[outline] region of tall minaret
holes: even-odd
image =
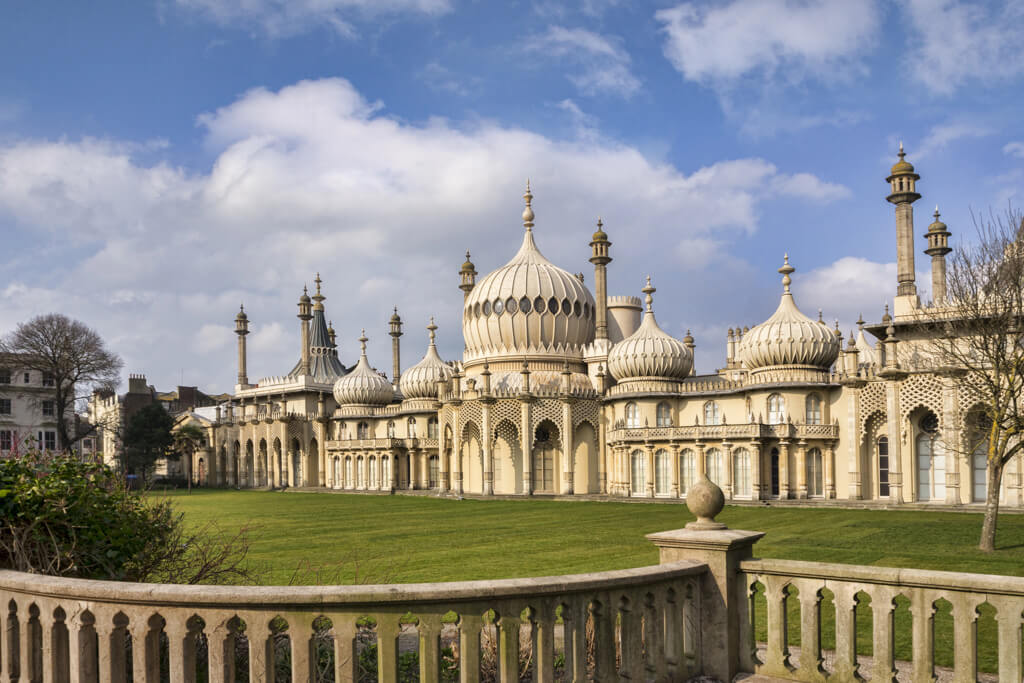
[[[400,341],[399,339],[402,335],[402,322],[400,317],[397,312],[397,306],[395,306],[393,314],[390,319],[389,324],[389,334],[393,340],[393,378],[392,382],[394,387],[398,388],[400,377]]]
[[[300,375],[309,375],[310,371],[310,327],[309,322],[312,318],[312,304],[306,287],[304,286],[303,293],[300,297],[298,304],[299,312],[296,316],[300,319],[302,352],[301,355]]]
[[[470,253],[468,249],[466,252],[466,260],[463,264],[459,272],[460,276],[460,283],[459,287],[464,293],[464,303],[475,285],[475,279],[477,272],[474,265],[470,259]]]
[[[900,160],[892,167],[890,176],[886,180],[890,183],[891,191],[886,200],[895,205],[897,232],[897,269],[898,283],[897,296],[916,297],[917,293],[915,282],[913,214],[912,204],[921,197],[916,191],[916,182],[921,177],[914,172],[914,166],[905,160],[905,153],[901,141],[898,155]],[[916,308],[916,300],[909,305]]]
[[[612,244],[603,230],[603,221],[598,217],[597,230],[593,234],[591,243],[592,251],[592,257],[588,260],[595,265],[595,281],[596,319],[595,340],[607,340],[608,336],[607,325],[607,276],[606,267],[612,260],[609,254],[609,248]]]
[[[953,250],[948,245],[949,232],[946,225],[941,221],[938,206],[935,207],[934,221],[929,227],[925,236],[928,242],[928,248],[923,252],[931,256],[931,265],[933,305],[942,305],[946,299],[946,255]]]
[[[248,386],[247,369],[247,358],[246,337],[249,333],[248,324],[248,318],[244,310],[244,305],[240,305],[240,310],[235,319],[236,328],[235,331],[238,336],[238,384],[242,387]]]

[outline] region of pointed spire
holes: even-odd
[[[361,331],[361,335],[359,339],[361,350],[361,355],[364,359],[366,356],[366,343],[368,339],[365,334],[365,327]]]
[[[430,346],[435,346],[435,332],[438,328],[434,320],[434,316],[430,316],[430,323],[426,328],[429,332],[429,342]]]
[[[905,153],[903,144],[902,139],[899,143],[899,150],[898,155],[901,160],[905,157]]]
[[[862,330],[865,323],[862,314],[859,314],[859,317],[857,321],[858,329]]]
[[[652,295],[656,290],[651,283],[651,277],[648,275],[646,279],[646,286],[641,290],[645,295],[646,313],[652,313],[652,307],[653,299]]]
[[[819,306],[818,313],[818,322],[824,324],[823,319],[823,309]]]
[[[531,192],[529,179],[527,180],[526,190],[523,196],[525,203],[525,207],[522,216],[525,228],[527,232],[532,232],[533,222],[535,216],[531,206],[533,196]]]
[[[790,286],[792,282],[790,275],[796,269],[789,264],[788,253],[787,252],[784,256],[784,265],[778,269],[779,273],[783,274],[782,282],[784,286],[784,294],[791,294]]]
[[[321,292],[321,287],[322,281],[319,273],[317,271],[315,281],[315,294],[311,297],[314,302],[314,310],[320,311],[324,310],[323,302],[325,299]]]

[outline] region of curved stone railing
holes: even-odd
[[[557,655],[567,680],[685,680],[700,671],[699,595],[707,564],[686,560],[642,568],[565,576],[451,583],[291,587],[190,586],[78,580],[0,571],[0,604],[3,614],[0,642],[0,682],[102,681],[148,683],[204,680],[234,683],[236,667],[247,667],[249,682],[274,681],[283,664],[293,682],[327,680],[320,670],[331,671],[336,682],[358,680],[359,651],[375,642],[379,682],[397,681],[400,651],[417,651],[420,681],[440,681],[443,630],[455,646],[461,681],[479,681],[482,660],[493,661],[498,681],[518,681],[523,659],[527,658],[539,683],[554,681]]]
[[[934,623],[937,601],[944,600],[952,606],[954,666],[954,681],[977,681],[977,609],[985,602],[995,608],[998,633],[998,672],[1000,681],[1022,681],[1022,614],[1024,610],[1024,577],[1017,577],[765,559],[742,561],[740,567],[752,617],[756,584],[763,587],[766,608],[767,646],[762,661],[757,660],[754,644],[753,619],[743,621],[740,642],[746,644],[741,652],[743,669],[770,677],[804,681],[829,680],[895,680],[894,619],[897,595],[909,599],[912,622],[912,681],[934,681]],[[835,654],[831,673],[824,670],[821,643],[821,605],[824,589],[832,593],[835,611]],[[859,667],[855,609],[859,602],[870,602],[872,621],[872,671]],[[791,585],[798,592],[800,619],[799,668],[792,666],[787,638],[787,600]]]

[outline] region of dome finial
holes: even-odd
[[[646,279],[646,286],[641,290],[645,295],[646,310],[648,313],[652,313],[652,307],[653,299],[652,295],[656,290],[651,283],[651,277],[648,275]]]
[[[435,332],[438,327],[434,321],[434,316],[430,316],[430,323],[427,327],[429,333],[430,345],[433,346],[435,345]]]
[[[779,273],[783,274],[782,282],[784,286],[784,293],[789,294],[792,281],[790,274],[796,270],[789,263],[787,252],[784,256],[784,265],[778,269]]]
[[[358,341],[360,342],[361,350],[361,356],[366,357],[366,343],[368,339],[365,334],[365,327],[361,331],[361,335]]]
[[[902,139],[899,143],[899,149],[898,156],[899,156],[901,160],[905,157],[905,153],[903,144]]]
[[[823,321],[823,309],[819,306],[818,313],[818,322],[824,324]]]
[[[533,196],[531,192],[529,179],[527,179],[527,183],[526,190],[523,196],[525,203],[525,208],[522,214],[524,225],[527,232],[532,232],[533,222],[535,216],[531,206]]]
[[[936,222],[939,220],[940,214],[938,205],[936,203],[935,210],[933,215],[934,217]]]

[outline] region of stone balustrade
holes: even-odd
[[[808,681],[870,679],[874,681],[896,681],[894,642],[894,617],[898,595],[909,600],[912,623],[912,681],[934,681],[934,621],[937,600],[946,600],[953,608],[954,681],[977,681],[977,632],[978,608],[985,602],[995,608],[998,631],[998,668],[1000,681],[1022,681],[1022,614],[1024,610],[1024,577],[1016,577],[765,559],[741,561],[741,586],[753,610],[755,586],[764,591],[768,646],[761,662],[755,657],[753,619],[743,620],[741,668],[775,678]],[[824,670],[821,643],[821,604],[825,590],[832,594],[835,616],[835,656],[831,673]],[[872,616],[871,671],[858,665],[855,609],[860,602],[869,602]],[[800,631],[799,667],[792,666],[787,638],[787,600],[790,587],[795,588],[799,599]]]
[[[793,423],[770,424],[758,423],[737,423],[718,425],[699,425],[628,428],[618,424],[608,432],[608,439],[613,442],[646,442],[659,440],[678,441],[702,441],[749,440],[769,438],[786,439],[813,439],[836,440],[839,436],[839,426],[835,424],[815,424]]]
[[[698,631],[685,625],[698,623],[699,585],[708,565],[692,561],[681,561],[648,567],[568,576],[448,583],[302,587],[241,587],[141,584],[56,578],[0,570],[0,604],[3,608],[3,636],[0,640],[0,682],[113,682],[156,683],[160,681],[235,683],[236,666],[247,667],[250,683],[273,681],[284,664],[292,682],[328,680],[317,672],[325,659],[336,683],[358,680],[358,651],[370,624],[370,642],[376,642],[379,682],[398,681],[399,654],[411,641],[418,654],[420,681],[440,680],[442,629],[452,618],[461,681],[479,681],[481,660],[496,661],[497,679],[509,683],[520,679],[521,651],[528,651],[536,682],[554,681],[556,654],[568,680],[619,680],[620,674],[631,679],[685,680],[699,672]]]

